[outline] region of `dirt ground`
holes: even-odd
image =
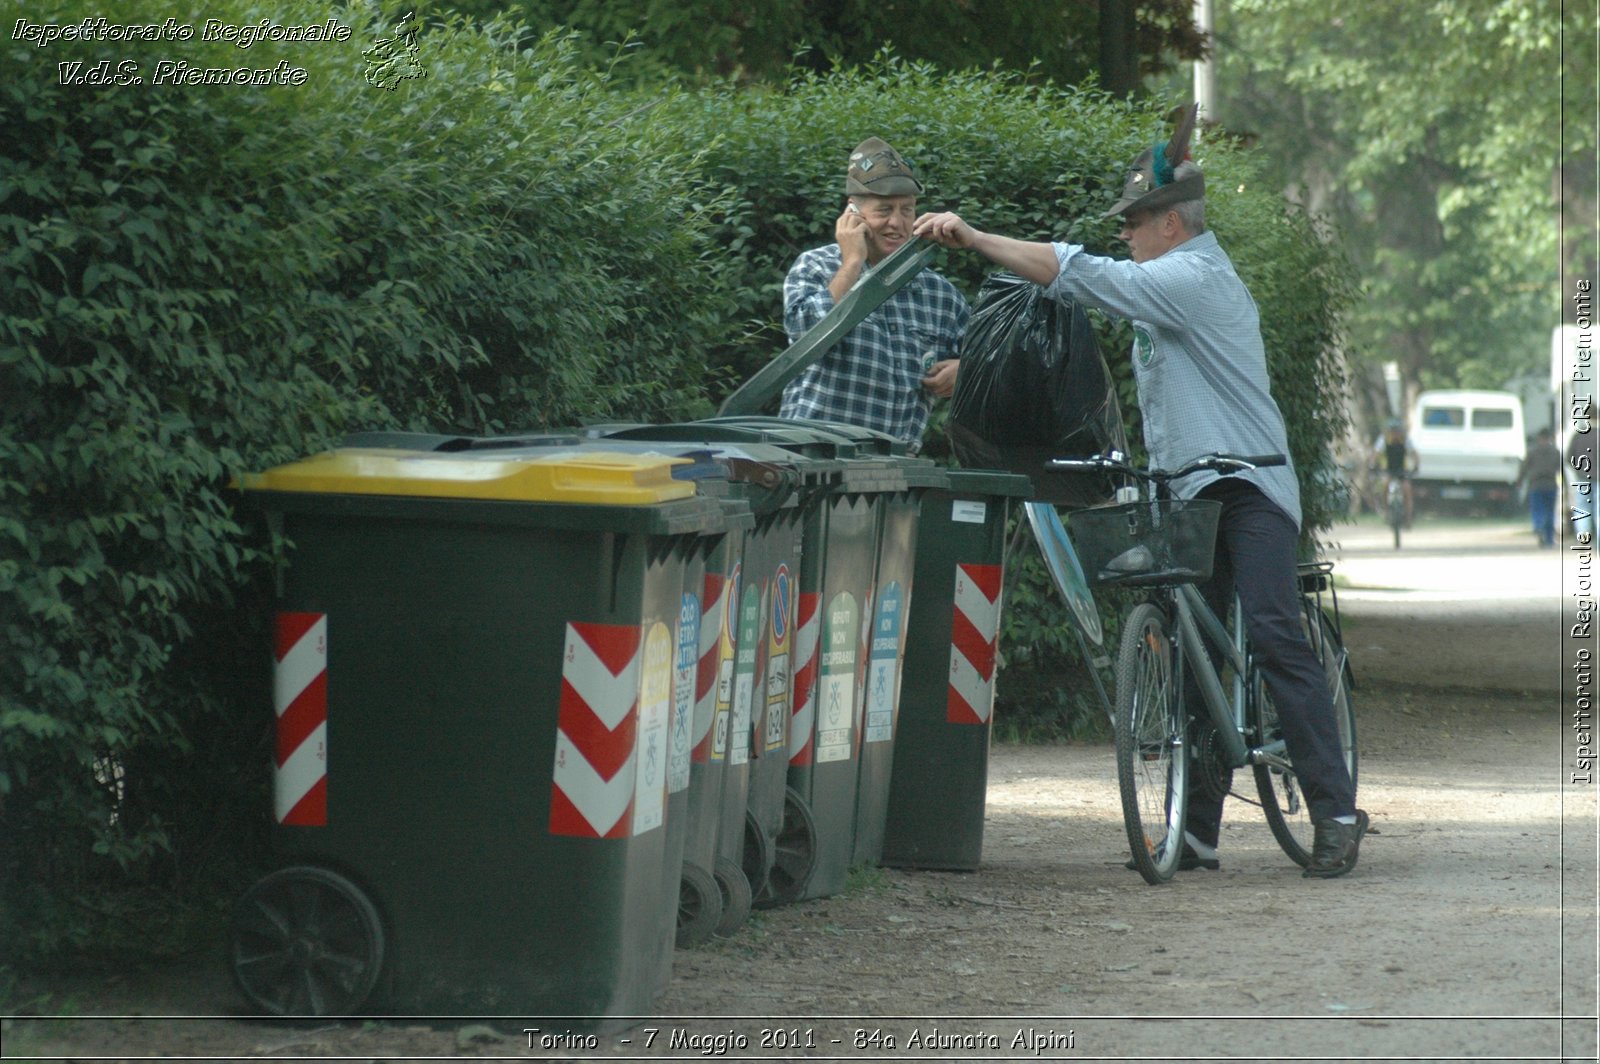
[[[1397,556],[1377,533],[1357,525],[1340,531],[1341,600],[1357,676],[1361,801],[1373,824],[1353,875],[1334,881],[1309,881],[1280,853],[1256,808],[1231,801],[1218,870],[1183,873],[1171,885],[1149,887],[1121,864],[1126,857],[1111,749],[1105,745],[1023,747],[997,743],[990,754],[983,865],[971,873],[868,869],[842,895],[758,913],[734,937],[680,952],[658,1016],[625,1030],[566,1038],[564,1027],[525,1035],[538,1021],[431,1025],[401,1019],[291,1026],[246,1019],[219,963],[208,959],[77,989],[77,1017],[8,1020],[5,1055],[77,1060],[159,1057],[387,1059],[1465,1059],[1596,1060],[1595,787],[1569,784],[1560,552],[1540,552],[1519,526],[1466,523],[1419,532]],[[561,1034],[562,1049],[539,1046],[539,1037]]]

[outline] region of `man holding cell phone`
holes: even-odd
[[[925,268],[784,389],[779,416],[838,422],[879,430],[919,449],[934,397],[948,397],[955,387],[958,347],[970,312],[968,302],[948,280]],[[849,155],[845,187],[847,203],[835,221],[835,243],[804,252],[791,267],[785,282],[785,329],[792,343],[822,319],[864,274],[909,240],[923,185],[900,154],[878,137],[865,140]]]

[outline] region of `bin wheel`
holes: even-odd
[[[754,903],[755,908],[770,908],[793,903],[802,897],[817,860],[817,834],[815,822],[807,803],[790,787],[786,790],[783,825],[775,842],[775,855],[765,888],[757,894]]]
[[[715,930],[717,937],[732,937],[749,917],[752,907],[752,893],[747,879],[742,869],[728,857],[717,857],[715,864],[714,878],[720,891],[721,915]]]
[[[772,837],[752,812],[747,811],[745,819],[744,839],[741,862],[745,877],[753,896],[759,896],[766,886],[769,874],[775,859],[774,843]]]
[[[696,864],[685,862],[682,867],[680,882],[680,896],[677,913],[676,945],[681,949],[696,946],[710,939],[717,928],[723,909],[722,890],[712,873]]]
[[[356,885],[337,873],[317,867],[297,866],[278,870],[261,879],[242,896],[233,910],[230,932],[230,963],[235,984],[254,1006],[272,1015],[352,1015],[363,1005],[377,983],[384,963],[387,945],[376,907]]]

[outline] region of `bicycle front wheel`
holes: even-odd
[[[1289,858],[1302,867],[1310,863],[1315,827],[1296,772],[1273,765],[1258,764],[1253,767],[1258,791],[1270,830]],[[1306,634],[1325,671],[1345,765],[1354,784],[1358,767],[1355,720],[1350,694],[1350,675],[1346,652],[1330,620],[1319,608],[1307,606]],[[1264,746],[1281,742],[1283,735],[1276,709],[1258,672],[1253,678],[1251,706],[1257,742]]]
[[[1401,546],[1401,534],[1405,516],[1405,508],[1403,491],[1398,487],[1392,485],[1388,493],[1387,508],[1387,521],[1392,531],[1394,549],[1399,550]]]
[[[1165,612],[1153,603],[1142,603],[1131,612],[1122,629],[1117,672],[1116,745],[1119,786],[1125,825],[1135,867],[1149,884],[1168,881],[1177,870],[1183,847],[1187,777],[1186,716],[1181,697],[1181,665]]]

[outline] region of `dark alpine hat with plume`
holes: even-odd
[[[1131,164],[1121,197],[1102,217],[1112,217],[1132,210],[1141,211],[1166,209],[1180,202],[1204,198],[1204,176],[1195,167],[1179,178],[1174,171],[1186,158],[1198,111],[1198,104],[1186,108],[1171,138],[1143,151]]]

